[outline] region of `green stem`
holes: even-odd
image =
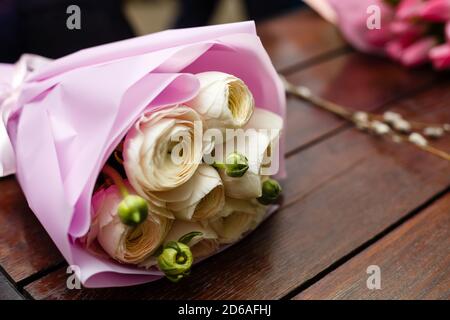
[[[226,165],[223,163],[214,162],[213,167],[217,168],[218,169],[226,169]]]

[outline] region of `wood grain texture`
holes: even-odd
[[[357,52],[353,52],[348,55],[343,55],[311,67],[304,71],[289,75],[288,79],[294,83],[307,86],[313,92],[322,97],[351,108],[369,111],[400,97],[405,97],[419,88],[429,85],[431,79],[436,79],[438,74],[427,67],[412,69],[408,69],[385,58],[372,56]]]
[[[311,61],[323,55],[334,53],[347,46],[342,39],[337,29],[330,24],[326,22],[314,12],[308,9],[302,9],[264,22],[257,25],[257,32],[273,63],[277,70],[281,72],[285,72],[293,68]]]
[[[8,280],[4,274],[0,270],[0,300],[23,300],[24,298],[16,289],[12,283]]]
[[[295,299],[446,299],[450,299],[450,194],[447,195],[379,241],[363,252],[306,290],[295,297]],[[381,272],[381,290],[369,290],[366,283],[368,276],[366,270],[369,265],[375,265],[379,267]]]
[[[123,299],[270,299],[281,298],[338,260],[385,230],[450,185],[450,166],[444,161],[431,155],[419,152],[411,147],[380,140],[351,129],[342,132],[289,158],[289,179],[285,188],[288,193],[284,208],[269,219],[243,241],[195,267],[189,280],[175,285],[164,280],[131,288],[66,290],[65,286],[66,270],[62,269],[31,284],[25,288],[29,294],[38,299],[96,299],[100,298]],[[404,103],[392,106],[413,114],[409,106],[418,104],[430,111],[438,120],[450,119],[450,110],[444,104],[450,97],[450,85],[446,84],[409,99],[415,103]],[[446,140],[441,147],[450,148],[450,141]]]
[[[39,222],[33,213],[29,208],[21,190],[15,178],[13,176],[0,179],[0,265],[9,275],[16,282],[44,269],[63,261],[63,259],[56,247]]]

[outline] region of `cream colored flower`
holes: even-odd
[[[233,147],[234,151],[246,156],[248,160],[249,168],[245,174],[241,177],[236,178],[228,176],[223,168],[219,170],[225,189],[226,196],[239,199],[253,199],[261,196],[261,175],[272,175],[276,173],[277,168],[274,161],[278,161],[278,155],[275,151],[278,146],[278,142],[283,126],[283,121],[281,117],[269,111],[257,108],[247,125],[243,128],[246,138],[238,138],[236,143]],[[221,148],[216,147],[216,155],[217,159],[225,159],[227,154],[232,150],[224,144]],[[268,168],[273,165],[272,169],[276,169],[272,173]],[[229,144],[232,139],[227,139]]]
[[[254,109],[254,99],[249,89],[242,80],[229,74],[213,71],[215,72],[208,72],[200,73],[196,75],[200,82],[200,90],[197,96],[186,104],[192,107],[204,117],[207,127],[212,128],[237,127],[242,127],[249,121]]]
[[[96,238],[100,245],[109,256],[120,262],[132,264],[137,264],[147,259],[161,244],[170,228],[171,224],[170,220],[159,216],[149,212],[147,219],[135,227],[129,227],[122,223],[118,215],[117,210],[119,204],[122,200],[121,194],[116,186],[110,186],[109,188],[100,190],[94,195],[93,200],[94,219],[88,237],[88,247]]]
[[[171,210],[177,219],[189,221],[197,221],[211,218],[221,211],[225,202],[224,188],[220,177],[217,171],[212,167],[205,164],[201,164],[192,178],[182,186],[166,193],[163,198],[167,203],[167,208]],[[183,193],[188,196],[185,200],[172,202],[170,198],[179,198],[178,193]]]
[[[127,135],[123,148],[124,164],[127,176],[131,184],[140,195],[149,199],[151,209],[157,213],[172,218],[171,212],[167,210],[164,197],[166,191],[176,188],[186,183],[194,174],[202,158],[202,138],[203,128],[200,116],[191,108],[184,106],[175,106],[150,113],[141,117]],[[183,201],[187,199],[186,194],[178,193],[176,198],[170,201]]]
[[[232,243],[238,240],[247,232],[252,230],[258,226],[265,216],[267,207],[260,204],[256,201],[243,200],[230,198],[227,197],[225,206],[221,216],[209,220],[208,224],[217,234],[219,238],[219,243]]]
[[[169,241],[177,241],[183,236],[189,233],[194,232],[201,232],[202,234],[193,238],[188,244],[189,245],[194,256],[194,258],[199,258],[210,255],[215,252],[218,248],[217,234],[209,227],[197,222],[188,222],[184,221],[176,220],[173,225],[169,233],[164,241],[165,244]]]
[[[230,177],[225,174],[224,170],[220,169],[220,175],[222,179],[225,189],[226,196],[229,197],[239,199],[252,199],[260,197],[262,193],[261,177],[256,171],[249,169],[242,177],[238,178]]]
[[[164,245],[170,241],[177,241],[183,236],[192,232],[201,232],[201,235],[194,237],[188,244],[195,259],[205,257],[210,255],[217,251],[219,246],[218,237],[216,233],[209,227],[197,222],[190,222],[179,220],[175,220],[169,232],[164,240]],[[149,268],[157,265],[157,256],[152,256],[139,264],[140,267]]]

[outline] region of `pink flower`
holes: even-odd
[[[431,48],[429,55],[431,60],[433,64],[436,69],[446,69],[450,67],[450,44],[447,43],[433,48],[432,50]]]
[[[424,4],[423,0],[402,0],[399,4],[396,10],[396,19],[403,20],[410,20],[419,17]]]
[[[402,0],[398,1],[376,0],[308,0],[308,3],[315,3],[317,8],[317,3],[327,2],[333,10],[336,17],[332,22],[337,24],[345,37],[354,47],[364,52],[385,54],[406,66],[416,66],[432,60],[435,67],[440,69],[450,68],[448,55],[450,46],[450,0]],[[373,6],[380,8],[381,28],[370,29],[368,20],[370,11],[368,9]],[[440,38],[436,35],[445,31],[446,45],[439,45]]]
[[[393,40],[389,42],[386,46],[386,52],[392,59],[400,62],[404,65],[410,67],[419,65],[428,61],[431,48],[435,46],[437,42],[435,38],[430,37],[421,39],[410,45],[404,45],[401,41],[397,40]]]
[[[450,21],[446,23],[445,28],[445,36],[447,41],[450,41]]]
[[[432,48],[437,45],[437,40],[433,37],[426,37],[414,43],[406,48],[405,49],[402,54],[400,60],[403,65],[410,67],[419,65],[424,63],[429,60],[429,53]]]
[[[382,48],[393,36],[392,30],[385,24],[384,26],[382,23],[382,27],[379,29],[374,29],[365,31],[365,37],[367,42],[373,46],[378,48]]]
[[[392,20],[394,16],[394,12],[393,7],[380,0],[352,0],[348,1],[338,0],[328,0],[330,5],[336,13],[337,17],[337,22],[345,38],[354,46],[361,51],[375,53],[382,53],[384,45],[392,38],[391,32],[389,28],[389,24]],[[369,7],[374,5],[380,8],[381,20],[381,29],[368,29],[367,24],[368,15],[367,11]]]
[[[424,4],[420,11],[420,17],[426,20],[434,22],[447,22],[450,18],[450,0],[431,0],[424,3]]]
[[[391,57],[394,60],[400,61],[404,51],[404,46],[400,41],[396,40],[392,40],[386,44],[386,52],[390,58]]]
[[[92,203],[94,214],[93,221],[87,237],[87,247],[91,246],[96,238],[103,249],[113,258],[121,262],[135,264],[142,262],[152,254],[159,246],[170,228],[170,222],[166,218],[155,215],[150,211],[146,221],[134,228],[129,227],[122,223],[117,212],[119,204],[122,200],[122,195],[117,187],[114,184],[106,189],[102,189],[96,192],[92,199]],[[132,192],[131,187],[128,187],[130,192]]]
[[[419,38],[424,34],[425,30],[424,26],[404,21],[393,21],[389,26],[394,38],[398,41],[404,46],[408,46]]]

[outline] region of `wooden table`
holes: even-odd
[[[150,299],[411,299],[450,299],[450,163],[407,146],[374,138],[358,131],[339,119],[294,98],[288,98],[287,163],[289,176],[284,183],[284,196],[280,210],[243,241],[233,247],[195,267],[189,280],[176,285],[165,280],[129,288],[92,289],[70,290],[66,288],[67,264],[28,207],[14,176],[0,180],[0,298],[67,299],[112,299],[127,298]],[[335,29],[310,11],[304,10],[286,15],[258,26],[258,32],[278,71],[294,83],[308,86],[314,93],[349,107],[372,111],[395,110],[412,119],[434,122],[450,122],[450,79],[446,75],[433,72],[430,68],[408,70],[387,60],[355,52],[344,43]],[[381,290],[367,289],[367,268],[372,265],[380,266],[381,274]],[[437,142],[439,147],[450,151],[450,138]]]

